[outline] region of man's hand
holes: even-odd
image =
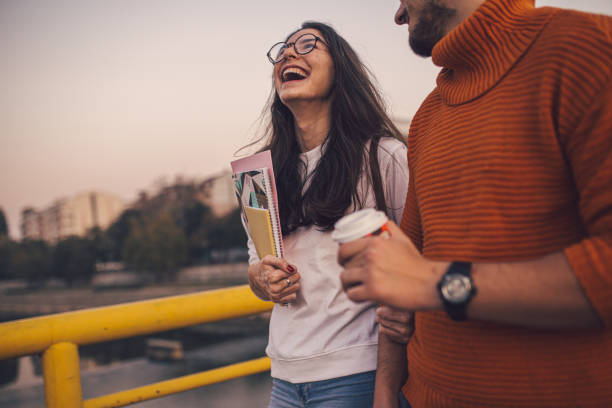
[[[437,262],[428,260],[422,256],[409,239],[395,223],[388,222],[391,238],[385,239],[378,237],[367,237],[340,245],[338,256],[338,261],[345,268],[341,275],[342,284],[349,298],[357,302],[369,300],[401,309],[413,311],[418,310],[430,310],[441,308],[441,303],[435,286],[448,266],[448,262]]]
[[[379,324],[379,333],[385,335],[396,343],[407,344],[414,330],[413,313],[385,306],[378,306],[376,313],[376,320]]]

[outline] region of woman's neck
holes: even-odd
[[[311,150],[322,144],[328,135],[330,127],[330,115],[331,103],[325,101],[325,103],[301,105],[299,106],[293,106],[291,110],[294,117],[296,136],[302,152],[306,152]]]

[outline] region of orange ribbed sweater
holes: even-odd
[[[402,389],[414,408],[461,407],[612,407],[612,18],[567,10],[534,7],[532,0],[488,0],[435,46],[432,57],[435,64],[442,67],[435,89],[426,99],[413,120],[410,131],[408,157],[411,177],[402,227],[428,259],[494,262],[526,260],[563,250],[584,291],[607,328],[588,331],[545,331],[477,321],[453,322],[442,312],[416,313],[414,335],[408,346],[409,379]]]

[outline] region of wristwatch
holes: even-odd
[[[467,262],[452,262],[446,272],[438,283],[437,288],[445,310],[452,319],[458,321],[466,320],[467,315],[466,310],[468,305],[472,298],[476,295],[477,291],[471,277],[471,263]]]

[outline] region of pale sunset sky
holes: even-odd
[[[19,239],[20,210],[27,205],[42,209],[59,198],[90,190],[113,192],[129,202],[143,189],[150,190],[155,181],[165,177],[170,182],[177,176],[204,178],[228,169],[235,151],[252,140],[271,85],[271,66],[264,53],[307,19],[331,23],[352,45],[375,74],[394,118],[411,118],[423,99],[432,88],[439,68],[412,53],[407,44],[407,27],[392,23],[398,0],[222,1],[196,0],[0,0],[0,205],[8,219],[11,236]],[[612,15],[612,0],[537,0],[536,6],[551,5]]]

